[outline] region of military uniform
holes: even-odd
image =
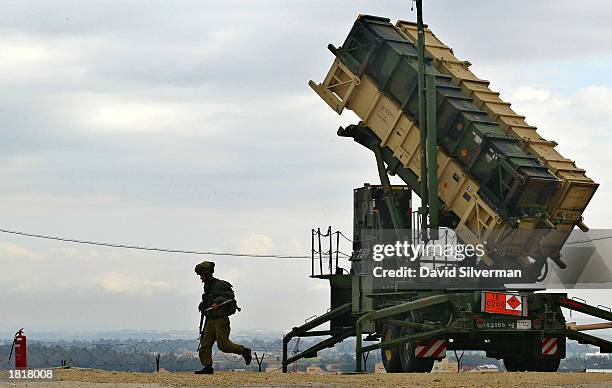
[[[199,352],[199,357],[203,365],[210,365],[213,363],[212,358],[212,347],[216,340],[219,349],[223,352],[243,355],[245,350],[244,346],[235,344],[229,339],[230,331],[230,322],[227,314],[231,311],[232,301],[215,310],[205,311],[206,321],[200,341]],[[200,305],[200,311],[203,311],[211,307],[213,303],[219,304],[234,299],[234,295],[231,284],[225,281],[214,278],[212,281],[205,284],[204,291]]]
[[[236,344],[229,340],[230,330],[230,321],[228,316],[234,313],[237,308],[233,291],[232,286],[229,282],[212,277],[205,284],[201,302],[198,307],[199,311],[205,315],[206,321],[200,339],[200,344],[198,350],[200,361],[205,366],[212,366],[213,362],[212,357],[212,347],[216,340],[219,349],[223,352],[237,354],[245,356],[248,349],[248,357],[250,362],[250,350],[241,345]],[[206,262],[198,264],[195,269],[196,273],[200,274],[206,271],[210,271],[211,275],[214,268],[214,263]],[[208,310],[214,304],[221,305],[216,309],[212,310]]]

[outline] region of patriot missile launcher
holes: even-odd
[[[457,70],[453,54],[429,32],[428,53],[438,55],[438,59],[426,58],[426,72],[435,78],[435,114],[437,142],[437,194],[441,205],[443,225],[455,230],[460,239],[473,245],[486,241],[490,249],[482,260],[490,266],[515,262],[525,267],[535,260],[535,273],[549,257],[563,267],[559,252],[574,226],[585,227],[580,216],[598,186],[554,150],[554,144],[543,139],[504,103],[496,100],[496,93],[484,91],[485,81],[478,81]],[[417,47],[413,41],[416,33],[414,24],[401,22],[395,27],[388,19],[362,15],[357,20],[340,48],[329,46],[336,59],[321,85],[311,81],[310,85],[324,101],[340,114],[345,109],[353,110],[362,120],[359,126],[342,131],[340,135],[362,138],[370,136],[387,155],[385,161],[388,166],[401,166],[400,176],[419,195],[420,167],[418,76]]]
[[[481,80],[470,72],[467,63],[457,60],[452,51],[424,27],[422,19],[422,0],[416,0],[417,24],[401,21],[394,25],[384,18],[360,15],[341,47],[328,46],[336,58],[322,83],[309,82],[317,94],[340,115],[346,108],[357,114],[362,122],[338,129],[338,136],[350,137],[374,153],[381,184],[354,189],[352,253],[348,270],[338,264],[340,232],[312,230],[312,277],[330,281],[330,309],[289,331],[283,338],[283,371],[302,358],[316,357],[318,351],[355,336],[355,373],[365,373],[368,353],[379,348],[386,372],[422,373],[431,371],[435,360],[444,359],[448,350],[482,350],[490,357],[502,360],[507,371],[556,371],[564,357],[567,338],[599,347],[601,353],[612,353],[612,342],[581,331],[610,326],[612,311],[608,307],[588,305],[585,301],[569,299],[565,293],[542,292],[541,281],[547,278],[549,258],[563,268],[560,251],[574,228],[586,229],[581,215],[598,186],[578,167],[555,150],[556,143],[546,140]],[[566,323],[562,307],[609,321],[603,324],[577,326]],[[289,356],[288,347],[292,338],[327,336],[307,349]],[[596,248],[588,245],[591,240],[577,241],[577,262],[567,255],[568,262],[586,264]],[[422,206],[415,212],[412,208],[412,191],[421,197]],[[391,185],[388,174],[398,175],[407,185]],[[465,250],[469,245],[486,251],[476,257]],[[413,250],[409,257],[400,251],[409,247]],[[329,330],[316,329],[329,322]],[[444,247],[444,253],[436,253],[435,249]]]

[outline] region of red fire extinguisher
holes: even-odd
[[[23,327],[15,335],[13,343],[9,357],[9,362],[12,355],[14,348],[15,354],[15,369],[27,369],[27,356],[26,337],[23,333]]]

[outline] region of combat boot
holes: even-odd
[[[204,365],[204,366],[201,370],[193,372],[196,374],[213,374],[214,372],[212,365]]]
[[[244,348],[244,350],[242,353],[242,355],[245,361],[246,365],[250,365],[252,359],[251,350],[250,348]]]

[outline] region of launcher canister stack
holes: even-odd
[[[478,78],[468,69],[469,64],[458,60],[450,49],[427,28],[425,37],[426,73],[435,75],[436,97],[438,197],[440,201],[442,226],[454,229],[461,240],[472,245],[486,243],[488,250],[483,262],[489,266],[524,265],[549,258],[561,265],[560,250],[574,227],[587,228],[582,222],[582,214],[598,186],[582,170],[555,150],[555,142],[545,140],[495,92],[489,89],[489,82]],[[401,21],[394,25],[386,18],[360,15],[341,47],[328,46],[336,58],[321,85],[310,80],[310,85],[323,100],[340,115],[345,108],[354,111],[363,122],[343,134],[357,138],[370,136],[386,153],[389,170],[402,170],[399,176],[417,192],[420,173],[417,68],[417,29],[414,23]]]

